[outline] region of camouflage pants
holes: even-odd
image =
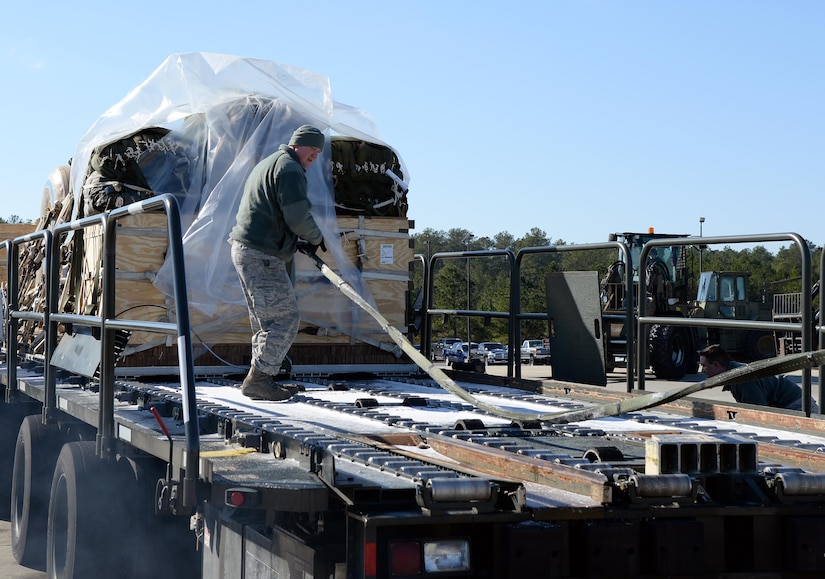
[[[233,241],[231,252],[232,261],[238,274],[247,303],[252,332],[252,363],[259,371],[275,376],[299,329],[300,317],[295,293],[284,262],[278,258]]]

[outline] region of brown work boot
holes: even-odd
[[[251,366],[250,369],[241,386],[241,391],[244,395],[256,400],[284,401],[290,398],[293,393],[288,389],[274,383],[269,375],[262,372]]]

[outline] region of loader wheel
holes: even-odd
[[[32,415],[24,418],[20,426],[15,449],[11,480],[11,531],[12,553],[18,563],[28,566],[41,567],[45,560],[47,532],[47,522],[50,481],[59,447],[58,438],[51,430],[42,423],[41,415]]]
[[[691,366],[691,362],[694,358],[692,350],[692,341],[688,330],[677,326],[661,325],[657,324],[651,327],[649,346],[650,365],[658,379],[678,380],[685,376]]]
[[[771,358],[776,356],[776,345],[772,333],[765,331],[749,331],[747,337],[747,351],[750,359],[754,361]]]

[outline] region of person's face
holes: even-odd
[[[703,371],[708,378],[718,375],[727,369],[718,362],[710,363],[704,356],[700,356],[700,360],[699,361]]]
[[[304,169],[308,169],[317,158],[321,151],[321,150],[315,147],[300,145],[296,145],[294,149],[299,159],[300,163]]]

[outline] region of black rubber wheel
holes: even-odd
[[[48,532],[46,569],[49,579],[81,579],[89,577],[117,577],[121,579],[145,579],[168,576],[184,579],[200,577],[200,560],[194,535],[188,529],[188,517],[156,516],[152,507],[154,499],[154,483],[163,470],[160,466],[146,469],[147,465],[122,457],[113,462],[103,462],[95,455],[95,442],[72,442],[64,445],[54,469],[48,515]]]
[[[18,563],[28,566],[41,568],[45,560],[47,532],[47,521],[50,483],[59,444],[59,438],[51,429],[43,425],[41,415],[26,416],[21,423],[16,442],[11,481],[10,513],[12,553]]]
[[[656,324],[651,329],[649,347],[649,353],[650,365],[658,379],[677,380],[682,379],[692,366],[692,362],[694,358],[692,341],[688,330],[682,327]]]
[[[10,508],[11,498],[12,476],[17,435],[23,419],[28,415],[37,412],[37,408],[30,404],[5,404],[5,389],[0,385],[0,519],[10,520],[11,512]]]
[[[66,443],[58,456],[51,485],[51,495],[48,512],[47,559],[47,576],[51,579],[67,579],[88,577],[123,576],[116,565],[116,559],[121,552],[116,546],[117,539],[111,535],[112,522],[120,513],[112,512],[113,500],[117,490],[113,488],[112,481],[103,476],[101,462],[95,455],[95,442],[86,441]]]
[[[771,358],[776,356],[776,344],[772,333],[765,331],[758,331],[749,331],[747,335],[747,351],[750,359],[754,361]]]

